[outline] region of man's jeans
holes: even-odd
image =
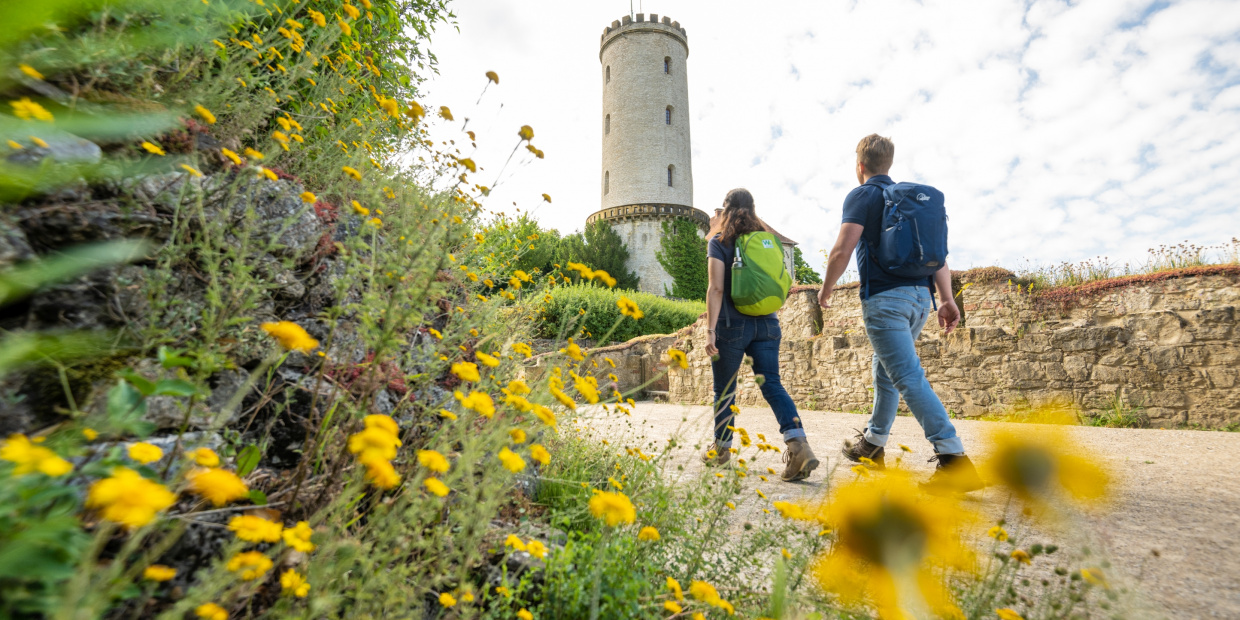
[[[926,286],[903,286],[873,295],[862,302],[863,319],[868,337],[874,350],[873,361],[874,396],[873,410],[864,435],[866,441],[876,446],[886,446],[899,402],[902,395],[937,454],[964,454],[963,445],[944,407],[927,380],[914,344],[927,320],[933,314],[931,294]]]
[[[716,345],[720,352],[712,364],[715,400],[715,430],[716,446],[720,449],[730,448],[733,432],[726,427],[735,425],[730,408],[735,399],[737,375],[746,353],[753,358],[753,373],[764,376],[764,381],[760,387],[761,393],[775,414],[785,441],[805,436],[795,405],[782,385],[779,370],[779,349],[781,334],[778,320],[770,318],[750,318],[730,320],[730,327],[721,316],[716,326]]]

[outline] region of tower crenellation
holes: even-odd
[[[663,221],[684,217],[694,222],[703,235],[709,227],[709,216],[694,207],[688,96],[687,61],[689,50],[686,30],[670,17],[640,13],[611,22],[600,37],[600,58],[603,92],[602,129],[601,208],[588,218],[589,224],[603,219],[623,238],[630,253],[629,269],[639,274],[641,290],[662,295],[673,283],[655,257],[660,248]]]

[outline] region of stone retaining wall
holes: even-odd
[[[1240,421],[1240,329],[1235,328],[1240,297],[1240,266],[1222,266],[1096,283],[1034,295],[991,269],[959,273],[956,285],[965,320],[957,331],[946,337],[934,323],[927,325],[917,345],[931,383],[950,411],[963,416],[1003,414],[1044,404],[1071,405],[1087,412],[1101,412],[1119,404],[1143,410],[1154,426],[1198,425],[1215,428]],[[871,349],[864,331],[855,287],[838,289],[831,310],[816,306],[816,289],[798,286],[779,316],[784,337],[781,348],[782,380],[799,407],[830,410],[867,410],[871,402]],[[627,356],[661,356],[672,345],[688,351],[689,369],[673,369],[667,383],[672,402],[704,404],[712,401],[710,363],[704,352],[705,318],[677,334],[644,340],[641,347],[628,346],[611,357],[618,363]],[[750,371],[742,369],[740,402],[747,405],[764,404]],[[624,360],[624,365],[654,366],[650,361]]]

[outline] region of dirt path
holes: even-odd
[[[1118,477],[1113,503],[1105,510],[1086,516],[1081,523],[1059,532],[1036,532],[1033,537],[1050,542],[1071,537],[1086,541],[1123,573],[1152,609],[1173,618],[1240,618],[1240,434],[1202,431],[1139,430],[1079,427],[1070,429],[1081,443],[1092,447]],[[613,442],[656,452],[673,436],[690,445],[676,452],[668,475],[694,475],[702,467],[694,457],[692,446],[709,443],[709,407],[639,403],[632,417],[596,420],[590,424]],[[807,483],[786,484],[773,475],[767,483],[751,475],[746,484],[763,490],[771,501],[820,497],[829,488],[854,476],[841,462],[837,447],[865,423],[865,416],[846,413],[800,411],[811,445],[823,463]],[[899,416],[893,430],[892,447],[901,442],[914,450],[903,461],[910,469],[930,475],[933,465],[926,462],[932,452],[914,419]],[[738,422],[753,435],[760,433],[781,447],[777,424],[767,408],[743,408]],[[956,421],[958,431],[972,457],[985,456],[984,432],[994,422]],[[971,495],[978,510],[995,520],[1005,513],[1007,494],[988,489]],[[766,517],[757,502],[747,502],[738,510],[736,522]],[[761,474],[768,466],[782,471],[779,455],[766,454],[750,471]],[[674,465],[685,465],[683,474]]]

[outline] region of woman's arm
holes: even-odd
[[[708,280],[707,303],[708,334],[706,352],[712,356],[718,353],[715,338],[715,331],[723,301],[723,283],[726,276],[726,265],[720,260],[716,258],[708,258]]]

